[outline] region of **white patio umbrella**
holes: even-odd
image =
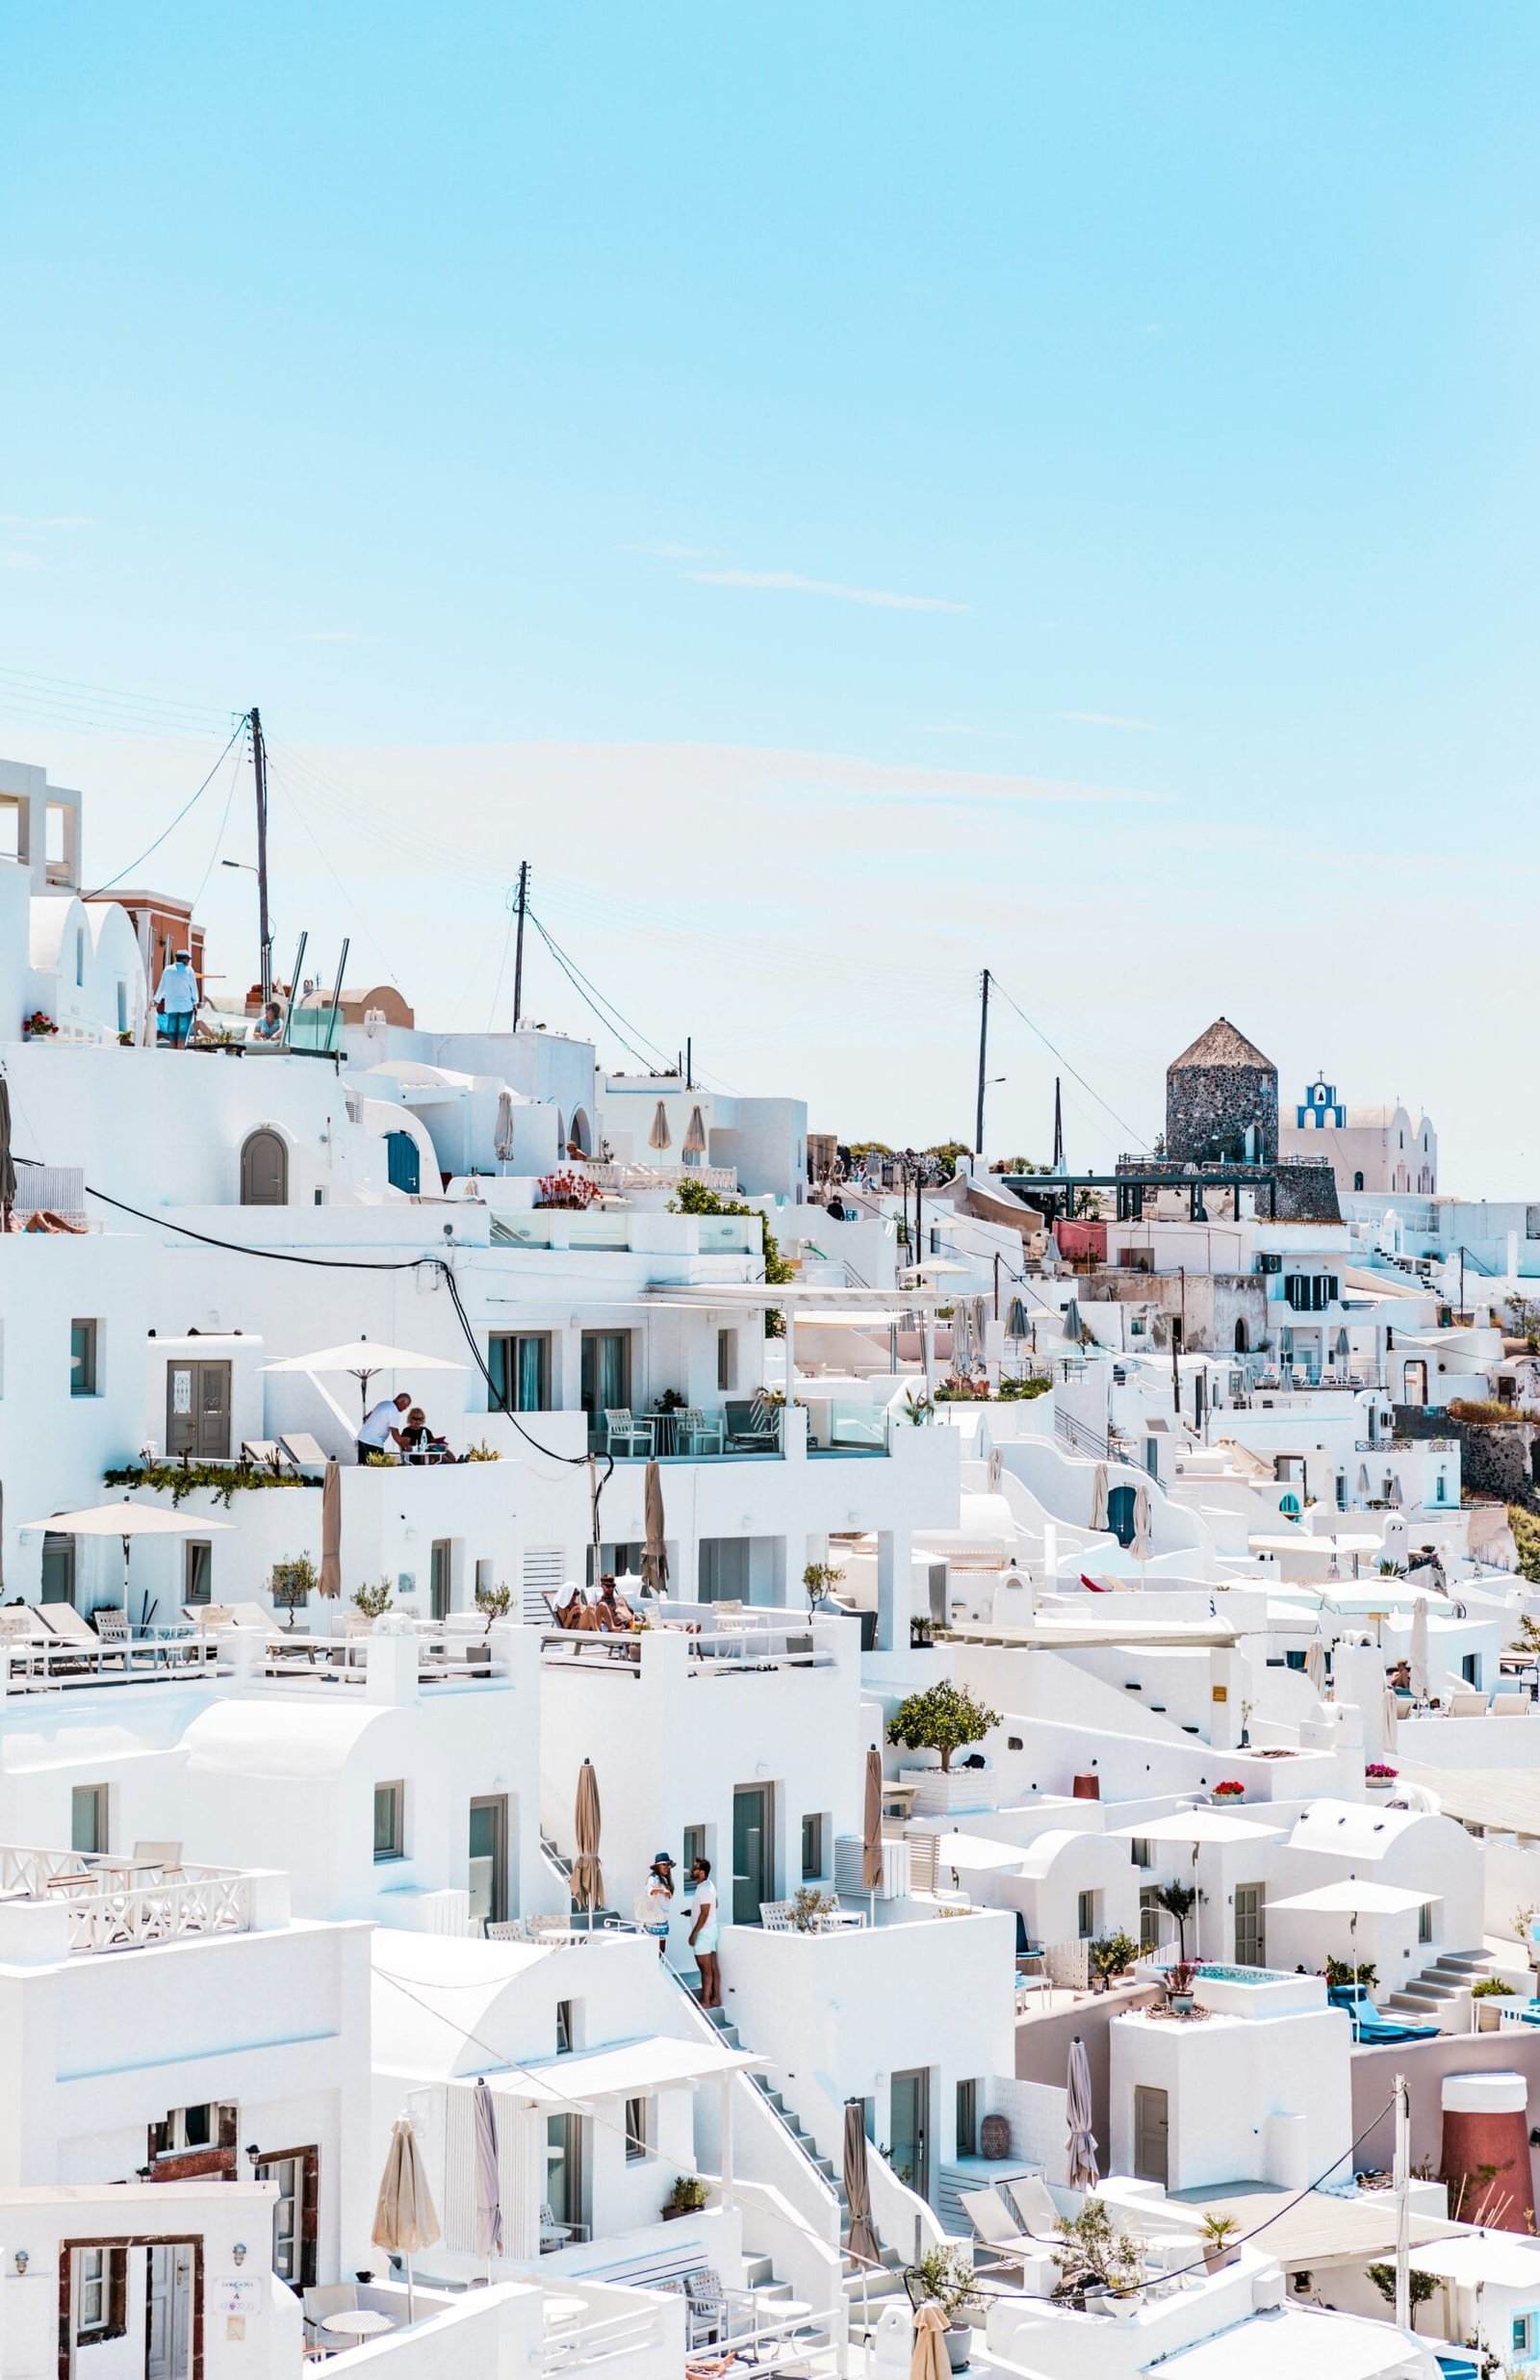
[[[368,1410],[370,1381],[382,1372],[444,1370],[464,1370],[469,1368],[458,1360],[428,1356],[360,1336],[357,1340],[302,1355],[277,1359],[260,1367],[267,1373],[301,1373],[314,1377],[327,1373],[348,1373],[360,1382],[360,1412]]]
[[[402,2259],[406,2275],[408,2323],[416,2319],[412,2264],[413,2254],[436,2243],[443,2237],[409,2117],[401,2116],[395,2120],[380,2184],[372,2234],[372,2243]]]
[[[1091,2090],[1088,2056],[1083,2039],[1076,2035],[1071,2042],[1068,2060],[1066,2102],[1067,2136],[1067,2186],[1087,2191],[1093,2189],[1098,2178],[1096,2160],[1096,2141],[1091,2131]]]
[[[1322,1641],[1319,1634],[1311,1639],[1305,1656],[1305,1673],[1318,1697],[1324,1697],[1327,1681],[1325,1655]]]
[[[493,2278],[493,2263],[504,2253],[504,2228],[501,2203],[497,2123],[491,2093],[484,2076],[477,2078],[474,2095],[474,2114],[475,2175],[475,2229],[477,2253],[487,2259],[489,2284]]]
[[[1214,1808],[1176,1811],[1166,1816],[1107,1831],[1116,1839],[1138,1839],[1153,1843],[1200,1845],[1232,1844],[1249,1839],[1277,1838],[1285,1829]]]
[[[1430,1692],[1429,1671],[1428,1608],[1426,1596],[1420,1595],[1414,1607],[1410,1636],[1409,1675],[1412,1693],[1418,1700],[1427,1699]]]
[[[656,1102],[654,1116],[649,1135],[648,1146],[656,1151],[664,1151],[672,1146],[672,1138],[664,1101],[660,1098]]]
[[[154,1506],[136,1504],[125,1498],[120,1502],[57,1514],[21,1524],[23,1529],[85,1538],[119,1538],[123,1551],[123,1610],[128,1615],[131,1542],[136,1537],[203,1537],[217,1531],[227,1532],[233,1524],[201,1515],[184,1516]],[[141,1610],[140,1626],[147,1625],[148,1603]]]
[[[513,1158],[515,1127],[513,1097],[505,1087],[500,1094],[494,1134],[494,1152],[500,1163],[504,1164]]]
[[[1107,1464],[1099,1462],[1094,1466],[1089,1525],[1091,1532],[1105,1532],[1109,1524],[1109,1487]]]
[[[692,1109],[681,1148],[681,1153],[687,1161],[697,1160],[706,1153],[706,1136],[700,1105],[696,1104]]]

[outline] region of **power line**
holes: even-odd
[[[636,1058],[639,1064],[651,1071],[651,1063],[648,1057],[624,1036],[603,1013],[582,984],[537,917],[530,911],[530,919],[563,973],[606,1031],[613,1033],[629,1054]]]
[[[92,892],[82,894],[83,899],[90,900],[97,898],[139,869],[168,837],[193,808],[214,779],[228,754],[244,732],[247,724],[246,714],[243,714],[234,732],[214,764],[196,790],[167,827],[139,857]]]
[[[241,757],[239,753],[232,768],[224,808],[219,826],[204,874],[190,903],[190,910],[195,910],[209,880],[218,856],[228,823],[241,765]]]
[[[1134,1140],[1141,1138],[1139,1132],[1107,1101],[1103,1099],[1026,1012],[995,976],[992,980],[994,988],[1012,1008],[1098,1105]]]

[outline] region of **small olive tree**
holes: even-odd
[[[970,1693],[946,1680],[905,1698],[887,1727],[887,1742],[913,1749],[926,1748],[939,1751],[942,1771],[949,1772],[954,1751],[978,1741],[1000,1722],[1001,1715],[977,1700]]]

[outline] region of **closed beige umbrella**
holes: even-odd
[[[1327,1677],[1325,1655],[1322,1642],[1319,1634],[1312,1638],[1306,1651],[1305,1671],[1311,1686],[1318,1697],[1323,1698],[1326,1693]]]
[[[909,2380],[950,2380],[950,2366],[946,2338],[948,2323],[939,2307],[933,2301],[926,2301],[919,2306],[914,2315],[914,2338]]]
[[[681,1152],[686,1160],[696,1160],[706,1153],[706,1136],[700,1105],[696,1104],[692,1110],[685,1135],[681,1147]]]
[[[1098,1462],[1093,1472],[1089,1528],[1094,1532],[1105,1532],[1109,1524],[1109,1485],[1107,1465]]]
[[[654,1151],[660,1151],[668,1150],[673,1144],[665,1105],[662,1099],[657,1099],[654,1116],[649,1137],[649,1145]]]
[[[0,1074],[0,1229],[4,1228],[16,1196],[16,1180],[13,1151],[13,1127],[9,1085],[4,1075]]]
[[[660,1593],[668,1582],[669,1571],[664,1530],[664,1515],[660,1473],[656,1461],[649,1458],[644,1477],[644,1518],[645,1539],[642,1566],[643,1586]]]
[[[1397,1749],[1399,1706],[1395,1691],[1387,1681],[1384,1691],[1383,1722],[1384,1751],[1389,1754]]]
[[[868,1749],[865,1771],[861,1881],[863,1889],[874,1895],[883,1883],[884,1860],[882,1829],[883,1772],[881,1755],[875,1746]]]
[[[334,1599],[340,1596],[342,1584],[340,1561],[342,1521],[340,1466],[336,1459],[327,1459],[323,1471],[321,1513],[321,1556],[318,1590],[323,1598]]]
[[[416,2318],[411,2256],[434,2244],[443,2237],[409,2118],[402,2116],[395,2120],[379,2188],[372,2235],[372,2243],[403,2260],[407,2283],[408,2323]]]
[[[596,1775],[591,1761],[585,1759],[580,1767],[577,1789],[575,1818],[577,1853],[572,1872],[572,1895],[577,1905],[592,1912],[603,1903],[603,1882],[599,1854],[601,1834],[601,1808]]]
[[[881,2245],[871,2214],[863,2101],[854,2098],[845,2101],[842,2153],[842,2181],[848,2207],[847,2248],[854,2261],[881,2265]]]

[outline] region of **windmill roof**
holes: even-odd
[[[1225,1018],[1220,1017],[1170,1064],[1168,1072],[1214,1067],[1245,1067],[1276,1072],[1271,1062]]]

